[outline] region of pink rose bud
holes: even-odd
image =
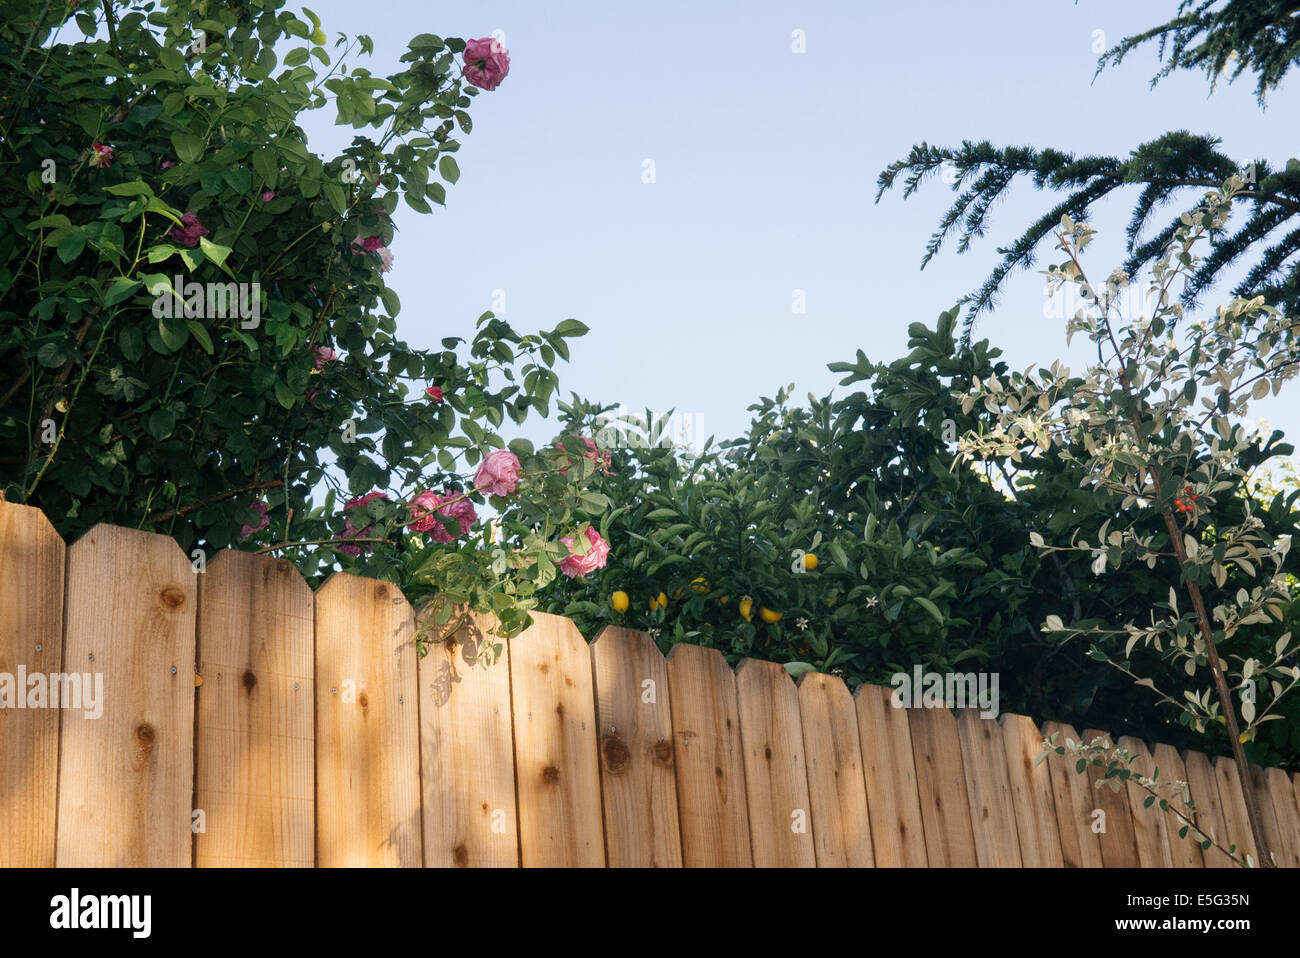
[[[507,450],[494,450],[486,454],[475,475],[475,488],[493,495],[506,496],[514,493],[519,483],[520,462],[514,453]]]
[[[336,360],[339,354],[331,348],[324,346],[317,345],[312,347],[315,358],[314,368],[318,371],[323,369],[326,363]]]
[[[200,238],[209,235],[209,230],[203,227],[196,214],[187,211],[182,217],[181,225],[172,227],[167,233],[167,237],[180,244],[191,248],[197,246]]]
[[[263,202],[269,202],[275,198],[275,192],[270,190],[266,190],[261,193],[261,198]]]
[[[114,156],[114,149],[110,146],[104,145],[96,142],[92,144],[92,153],[89,159],[91,165],[101,168],[107,168],[111,166]]]
[[[440,402],[444,401],[443,389],[438,386],[431,386],[426,389],[426,395],[433,399],[436,402]]]

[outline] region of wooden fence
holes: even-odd
[[[837,677],[808,673],[796,685],[780,665],[748,659],[732,671],[718,651],[680,644],[665,659],[647,634],[608,627],[589,645],[566,618],[541,614],[490,669],[466,664],[491,624],[476,617],[453,649],[440,645],[420,660],[413,645],[414,612],[393,585],[336,573],[314,595],[289,562],[233,551],[216,555],[198,575],[172,539],[100,524],[68,548],[38,510],[0,502],[0,674],[100,673],[105,681],[101,717],[65,708],[0,708],[0,866],[1227,866],[1226,855],[1185,840],[1137,788],[1096,790],[1064,757],[1033,766],[1043,732],[1079,736],[1056,722],[1040,730],[1024,715],[982,721],[973,710],[894,709],[889,688],[863,686],[853,696]],[[1237,770],[1231,762],[1158,745],[1151,755],[1164,774],[1188,780],[1203,829],[1253,852]],[[1284,772],[1252,769],[1266,796],[1265,827],[1282,865],[1300,865],[1300,792]],[[1097,808],[1105,812],[1105,832],[1094,832]]]

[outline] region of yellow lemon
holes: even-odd
[[[803,557],[804,568],[809,571],[815,570],[818,566],[819,559],[815,554],[809,553]]]
[[[658,602],[656,597],[652,596],[649,600],[649,607],[650,611],[654,611],[658,606]]]
[[[760,618],[766,623],[772,624],[778,622],[783,618],[783,614],[769,609],[765,607],[760,607]]]
[[[725,595],[718,597],[716,601],[724,605],[729,602],[729,595]]]
[[[659,606],[666,609],[668,602],[667,597],[665,593],[661,591],[657,597]]]
[[[622,614],[626,612],[629,606],[629,598],[626,592],[619,590],[613,593],[611,597],[611,604],[613,608],[617,613]]]
[[[752,601],[751,597],[745,596],[739,601],[739,614],[749,622],[752,617],[751,613]]]
[[[692,590],[699,594],[704,595],[708,594],[710,590],[709,582],[702,577],[698,577],[691,581],[690,586]]]

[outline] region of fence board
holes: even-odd
[[[945,708],[915,708],[908,710],[928,860],[931,867],[975,867],[978,863],[966,790],[960,743],[955,717]]]
[[[1178,834],[1183,825],[1182,820],[1166,812],[1166,829],[1171,859],[1175,867],[1204,867],[1204,860],[1199,842],[1189,833],[1187,837],[1181,839]],[[1174,747],[1164,744],[1157,744],[1153,751],[1153,762],[1159,768],[1161,781],[1188,781],[1188,775],[1182,758]],[[1176,808],[1184,815],[1196,819],[1196,808],[1187,809],[1176,794],[1170,801],[1171,808]]]
[[[1051,754],[1044,764],[1048,767],[1064,867],[1103,867],[1099,836],[1094,832],[1092,814],[1096,804],[1089,776],[1075,771],[1077,760],[1068,750],[1064,755]],[[1045,736],[1053,736],[1054,745],[1064,747],[1067,739],[1078,743],[1081,737],[1071,725],[1056,722],[1046,722],[1043,730]]]
[[[54,865],[60,711],[54,708],[28,708],[29,679],[39,673],[45,675],[62,673],[65,544],[39,509],[0,501],[0,672],[12,677],[9,690],[0,689],[0,813],[0,868],[49,867]],[[83,721],[74,711],[69,720]]]
[[[432,645],[423,659],[419,659],[421,772],[424,865],[432,867],[516,867],[519,861],[510,680],[509,642],[490,634],[496,623],[493,617],[466,612],[466,622],[449,640]],[[501,644],[501,655],[490,668],[474,664],[482,644]]]
[[[1095,806],[1105,813],[1105,830],[1098,834],[1104,867],[1140,867],[1141,862],[1126,788],[1122,786],[1115,792],[1109,784],[1097,785],[1104,775],[1104,769],[1090,764],[1085,771]],[[1088,743],[1100,737],[1115,745],[1114,739],[1107,733],[1088,728],[1083,734],[1083,739]]]
[[[682,857],[675,770],[668,667],[661,652],[647,633],[616,627],[605,627],[591,644],[601,765],[601,784],[607,856],[610,867],[682,867]]]
[[[199,579],[198,674],[204,681],[197,694],[195,807],[205,813],[205,829],[195,835],[195,864],[200,867],[310,867],[315,865],[314,668],[314,596],[290,561],[227,549],[215,556]]]
[[[1241,783],[1235,762],[1229,757],[1220,756],[1212,762],[1227,831],[1228,847],[1236,843],[1238,856],[1245,854],[1258,865],[1260,858],[1250,830]]]
[[[957,720],[974,838],[978,862],[981,867],[1016,867],[1022,864],[1020,845],[1013,808],[1011,788],[1001,726],[997,721],[981,719],[975,709],[961,709]]]
[[[1263,770],[1261,788],[1271,802],[1278,829],[1276,838],[1270,837],[1281,867],[1300,867],[1300,807],[1293,792],[1293,786],[1286,772],[1278,767]]]
[[[1062,867],[1064,863],[1061,847],[1060,831],[1056,817],[1050,771],[1044,763],[1034,764],[1041,751],[1042,736],[1032,719],[1023,715],[1007,714],[1001,721],[1008,774],[1012,792],[1012,804],[1019,836],[1021,857],[1026,867]]]
[[[813,838],[814,822],[811,815],[797,690],[783,665],[745,658],[736,669],[736,682],[754,867],[816,867],[816,856]]]
[[[1174,867],[1169,841],[1167,813],[1160,808],[1158,799],[1147,808],[1144,803],[1152,794],[1131,778],[1125,785],[1133,818],[1135,836],[1140,862],[1143,867]],[[1126,749],[1133,757],[1132,769],[1137,774],[1150,777],[1155,769],[1154,761],[1144,742],[1131,736],[1123,736],[1116,742],[1121,749]]]
[[[674,646],[667,655],[683,862],[688,867],[750,867],[753,863],[745,794],[746,784],[734,674],[719,651],[683,643]]]
[[[316,666],[317,863],[323,867],[420,867],[421,861],[418,687],[412,608],[393,585],[337,572],[315,594]]]
[[[911,736],[906,710],[894,707],[891,701],[893,689],[865,684],[856,689],[854,699],[863,759],[863,767],[874,856],[877,867],[925,867],[927,863],[923,823],[916,777]]]
[[[1256,793],[1259,798],[1263,820],[1261,826],[1270,849],[1274,865],[1278,867],[1295,867],[1296,863],[1293,857],[1296,846],[1290,842],[1289,820],[1279,817],[1265,770],[1257,765],[1248,765]]]
[[[103,674],[103,715],[94,721],[69,713],[62,722],[59,810],[56,865],[75,867],[189,867],[192,863],[191,803],[193,792],[196,581],[194,570],[174,541],[164,536],[100,524],[68,548],[64,669]]]
[[[822,673],[807,672],[803,675],[797,685],[804,750],[818,867],[872,867],[874,863],[860,741],[853,698],[840,678]]]
[[[570,619],[533,612],[534,624],[511,641],[511,679],[522,864],[526,867],[600,867],[606,863],[604,844],[590,651]]]
[[[1202,752],[1190,751],[1184,753],[1184,762],[1198,828],[1226,849],[1230,843],[1216,776],[1209,760]],[[1233,861],[1217,847],[1213,845],[1203,851],[1205,867],[1236,867]]]

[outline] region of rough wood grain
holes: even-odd
[[[392,584],[336,572],[315,594],[316,666],[317,863],[322,867],[420,867],[422,860],[418,685],[413,616],[408,602]]]
[[[735,671],[754,867],[817,867],[813,836],[816,822],[812,817],[804,760],[798,694],[788,672],[778,663],[744,659]]]
[[[975,867],[978,863],[966,789],[960,742],[955,717],[945,708],[914,708],[908,710],[928,860],[930,867]]]
[[[510,642],[516,767],[522,864],[526,867],[601,867],[606,865],[591,665],[588,645],[570,620],[554,615],[533,613],[534,624]]]
[[[73,712],[63,715],[56,864],[61,867],[189,867],[192,862],[191,802],[193,796],[196,575],[190,562],[171,538],[112,526],[96,525],[68,549],[64,670],[103,675],[103,715],[93,721]]]
[[[928,863],[912,741],[907,711],[892,705],[893,688],[863,684],[856,690],[854,699],[863,759],[863,768],[874,856],[877,867],[924,867]]]
[[[493,617],[466,612],[467,622],[449,640],[432,645],[424,659],[419,659],[421,767],[425,865],[432,867],[516,867],[518,863],[518,821],[515,790],[513,731],[511,709],[509,642],[491,634],[497,623]],[[501,656],[491,665],[476,664],[481,647],[501,645]]]
[[[1202,852],[1206,867],[1221,868],[1238,867],[1218,846],[1229,847],[1228,831],[1219,795],[1218,782],[1212,765],[1205,754],[1188,750],[1183,757],[1198,828],[1217,843]]]
[[[1199,842],[1190,833],[1184,838],[1179,837],[1179,831],[1184,825],[1183,821],[1171,813],[1167,813],[1166,828],[1171,859],[1175,867],[1204,867],[1204,860]],[[1157,744],[1153,751],[1153,761],[1160,771],[1159,780],[1163,782],[1187,781],[1188,777],[1183,760],[1177,749],[1165,744]],[[1171,808],[1196,822],[1196,810],[1194,805],[1190,810],[1183,803],[1180,796],[1176,795],[1169,799]]]
[[[840,678],[822,673],[808,672],[801,677],[797,687],[807,775],[818,867],[872,867],[874,860],[856,711],[852,696]]]
[[[1228,848],[1234,843],[1237,847],[1236,854],[1240,857],[1243,853],[1258,866],[1260,859],[1250,828],[1240,779],[1235,761],[1231,757],[1222,756],[1215,759],[1212,764],[1219,791],[1219,797],[1227,830]]]
[[[1076,771],[1077,759],[1067,750],[1064,755],[1051,754],[1045,762],[1049,771],[1064,867],[1103,867],[1099,836],[1094,830],[1093,812],[1097,805],[1090,777]],[[1081,737],[1071,725],[1056,722],[1046,722],[1043,729],[1044,736],[1053,736],[1054,745],[1066,747],[1067,741],[1079,742]]]
[[[682,867],[682,858],[675,771],[668,669],[663,655],[647,633],[618,627],[605,627],[591,644],[601,765],[601,783],[608,865],[612,867]]]
[[[1131,778],[1126,784],[1129,805],[1133,816],[1135,837],[1142,867],[1173,867],[1173,860],[1169,840],[1167,813],[1160,808],[1158,798],[1147,807],[1146,803],[1152,794]],[[1134,761],[1131,767],[1135,774],[1152,777],[1155,768],[1154,761],[1145,743],[1135,737],[1125,736],[1118,740],[1119,747],[1128,751],[1133,757]]]
[[[1262,790],[1267,796],[1272,805],[1278,830],[1276,840],[1272,842],[1276,850],[1279,867],[1300,868],[1300,806],[1294,793],[1292,783],[1285,771],[1279,768],[1262,769]]]
[[[962,709],[957,720],[970,812],[978,862],[981,867],[1017,867],[1022,864],[1020,847],[1001,726],[997,721],[982,719],[975,710]]]
[[[672,722],[683,861],[687,867],[750,867],[753,863],[746,802],[745,773],[734,674],[719,651],[684,643],[673,646],[667,657],[671,695]]]
[[[198,673],[204,682],[199,689],[196,733],[195,806],[205,814],[205,829],[195,835],[195,864],[200,867],[312,867],[315,863],[314,673],[314,595],[290,561],[227,549],[215,556],[199,578]]]
[[[1118,791],[1113,790],[1109,784],[1097,784],[1104,779],[1105,769],[1089,765],[1085,773],[1097,808],[1104,812],[1105,830],[1098,834],[1105,867],[1140,867],[1141,862],[1126,788],[1122,784]],[[1088,728],[1083,734],[1084,741],[1090,742],[1097,738],[1104,738],[1108,743],[1115,744],[1115,740],[1107,733]]]
[[[1291,839],[1289,819],[1279,817],[1277,805],[1274,801],[1266,770],[1256,765],[1248,765],[1253,785],[1260,800],[1262,821],[1261,825],[1272,856],[1273,864],[1277,867],[1296,867],[1295,855],[1297,847]]]
[[[54,866],[60,709],[30,708],[33,677],[62,673],[65,552],[65,544],[39,509],[0,501],[0,771],[0,868]],[[69,720],[82,721],[78,712],[72,712]]]
[[[1045,762],[1034,764],[1041,750],[1043,736],[1028,716],[1008,714],[1001,721],[1007,768],[1012,794],[1012,805],[1019,836],[1021,857],[1025,867],[1062,867],[1064,863],[1050,772]]]

